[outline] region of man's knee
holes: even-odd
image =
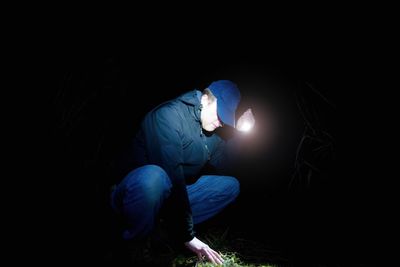
[[[226,190],[231,193],[232,197],[236,198],[239,195],[240,191],[240,184],[238,180],[234,177],[230,176],[226,176],[228,177],[225,177],[226,181]]]
[[[171,183],[169,177],[165,171],[160,167],[156,165],[147,165],[142,167],[143,169],[142,179],[141,180],[144,188],[147,189],[160,188],[169,187]]]
[[[140,191],[149,197],[152,197],[156,199],[159,199],[161,195],[170,193],[171,183],[170,178],[164,170],[160,167],[156,165],[146,165],[137,169],[131,174],[135,176],[134,183],[137,191],[138,187]]]

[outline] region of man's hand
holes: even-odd
[[[237,122],[236,129],[240,131],[246,132],[250,130],[254,127],[255,123],[255,121],[254,117],[250,108],[249,108],[241,115]]]
[[[223,263],[223,259],[220,254],[212,249],[206,244],[201,241],[195,237],[190,241],[189,242],[185,242],[185,246],[195,253],[196,253],[201,261],[204,257],[211,262],[211,263],[220,265]]]

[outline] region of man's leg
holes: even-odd
[[[191,206],[194,224],[200,223],[212,217],[218,213],[230,203],[236,199],[240,191],[239,181],[235,177],[227,176],[207,175],[199,178],[197,182],[191,185],[187,186],[190,204]]]
[[[130,172],[122,181],[111,194],[111,204],[114,210],[124,218],[126,226],[123,232],[123,238],[127,240],[134,239],[141,239],[147,236],[152,230],[159,211],[163,203],[170,193],[172,185],[166,172],[160,167],[156,165],[145,165]]]

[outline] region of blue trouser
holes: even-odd
[[[170,179],[166,172],[160,167],[156,165],[145,165],[130,172],[121,182],[111,194],[111,203],[112,207],[117,213],[122,215],[127,222],[127,226],[123,233],[123,239],[139,238],[145,236],[151,232],[153,228],[157,217],[163,204],[170,194],[172,186]],[[187,186],[187,190],[193,218],[193,223],[196,224],[200,223],[215,215],[235,199],[239,193],[239,182],[233,177],[227,176],[208,175],[200,177],[194,184]]]

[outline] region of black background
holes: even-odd
[[[84,33],[70,39],[71,33],[61,34],[50,44],[46,54],[45,67],[40,76],[44,78],[43,94],[29,93],[38,97],[26,100],[43,108],[39,112],[40,120],[28,120],[25,127],[36,130],[30,137],[36,149],[28,151],[35,170],[39,164],[41,175],[26,183],[35,187],[31,204],[36,208],[25,208],[22,223],[30,217],[34,241],[44,238],[46,246],[43,252],[36,255],[57,262],[70,261],[101,262],[107,243],[107,201],[109,186],[115,182],[107,172],[113,158],[133,135],[144,114],[157,104],[192,89],[203,89],[213,80],[228,79],[237,82],[244,98],[239,111],[252,107],[257,123],[254,133],[250,134],[242,155],[242,165],[235,167],[241,184],[241,195],[234,207],[221,221],[246,234],[248,238],[273,244],[292,262],[370,262],[382,260],[383,239],[391,235],[385,209],[389,207],[389,187],[378,166],[381,161],[370,158],[380,156],[373,142],[376,130],[369,128],[371,119],[377,116],[370,108],[372,99],[377,107],[379,100],[365,87],[373,57],[363,57],[364,52],[350,34],[338,31],[334,28],[324,31],[306,29],[296,33],[283,30],[272,33],[261,27],[248,32],[221,31],[214,34],[194,31],[194,35],[173,34],[166,29],[157,32],[136,30],[129,33],[129,43],[113,35],[104,33],[94,36]],[[302,147],[303,154],[296,160],[296,153],[306,127],[313,140]],[[329,145],[325,154],[315,154],[314,149],[321,144]],[[309,169],[301,159],[305,159],[316,168],[307,179]],[[301,162],[301,169],[296,172],[295,163]]]

